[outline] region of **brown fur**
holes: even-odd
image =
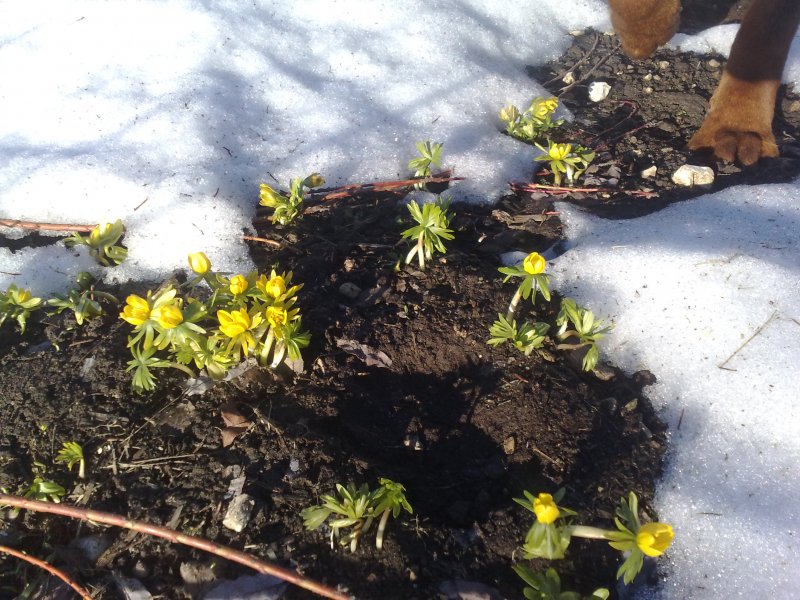
[[[775,100],[790,44],[800,21],[800,0],[754,0],[743,18],[740,30],[735,40],[719,86],[710,102],[710,110],[702,126],[689,142],[690,149],[712,149],[717,156],[732,163],[735,159],[746,165],[756,163],[760,157],[778,156],[778,151],[772,131]],[[609,0],[613,25],[622,40],[623,49],[633,58],[641,58],[650,54],[676,32],[680,10],[680,0]]]

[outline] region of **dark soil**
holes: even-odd
[[[462,580],[487,584],[505,598],[521,598],[522,583],[511,569],[533,516],[511,501],[523,492],[566,490],[565,505],[578,511],[583,523],[609,526],[619,497],[635,490],[648,517],[656,517],[649,505],[666,448],[666,432],[642,390],[654,380],[648,372],[625,375],[603,363],[599,375],[581,373],[574,360],[550,347],[546,358],[487,346],[488,326],[507,305],[514,288],[497,272],[501,251],[556,248],[562,232],[552,201],[567,200],[610,218],[633,218],[706,191],[676,189],[669,176],[680,164],[697,161],[683,147],[698,125],[721,72],[722,58],[662,52],[650,60],[633,63],[618,52],[615,38],[588,32],[557,62],[530,72],[558,94],[563,74],[573,69],[578,80],[594,66],[592,74],[561,97],[576,117],[569,136],[597,149],[598,159],[582,184],[615,191],[552,196],[537,192],[507,196],[495,207],[454,205],[456,238],[426,271],[393,268],[407,246],[398,244],[399,232],[408,226],[407,212],[397,196],[373,194],[312,206],[297,229],[278,231],[260,213],[255,222],[259,235],[280,241],[280,248],[254,244],[252,255],[260,270],[289,268],[304,285],[298,302],[313,338],[302,374],[256,368],[197,397],[185,394],[179,374],[163,373],[156,393],[133,396],[127,373],[126,325],[113,315],[78,329],[68,316],[49,317],[32,325],[21,340],[7,324],[0,339],[0,486],[17,493],[39,472],[67,487],[69,502],[170,526],[248,551],[366,599],[434,599],[445,581]],[[211,562],[201,553],[140,535],[26,512],[13,519],[7,509],[0,524],[0,541],[60,565],[101,598],[119,598],[111,573],[137,579],[157,598],[187,598],[191,592],[181,577],[181,564]],[[299,513],[339,483],[375,484],[380,476],[404,483],[415,512],[390,523],[383,552],[365,539],[355,554],[338,547],[332,550],[322,531],[305,532]],[[720,171],[713,190],[740,183],[789,180],[798,174],[797,97],[787,93],[781,96],[776,130],[783,156],[744,171],[705,160]],[[557,566],[566,588],[587,592],[602,584],[613,589],[618,556],[603,543],[577,543]],[[221,527],[232,479],[245,475],[244,491],[257,503],[242,534]],[[0,598],[12,598],[41,575],[12,560],[0,562]],[[88,457],[88,480],[80,483],[52,458],[67,439],[81,443]],[[228,447],[221,446],[221,407],[234,407],[253,424]],[[96,561],[81,559],[74,542],[89,535],[101,535],[109,545]],[[585,82],[602,79],[612,84],[611,97],[598,105],[586,100]],[[248,571],[220,560],[216,576],[231,579]],[[535,318],[552,321],[557,301],[537,304]],[[382,351],[390,360],[381,367],[364,362],[371,352]],[[365,345],[367,354],[359,356],[341,349],[343,341]],[[354,299],[339,292],[345,282],[362,290]],[[310,593],[291,588],[284,598],[310,598]],[[641,170],[655,164],[657,176],[643,180]],[[145,293],[144,285],[114,293]]]

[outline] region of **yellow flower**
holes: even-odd
[[[554,97],[547,98],[549,99],[537,98],[532,105],[532,111],[535,117],[539,119],[543,119],[547,116],[555,111],[558,105],[558,100]]]
[[[499,117],[503,122],[510,123],[516,121],[519,116],[519,111],[514,105],[510,105],[500,110]]]
[[[26,302],[32,298],[32,294],[29,290],[23,289],[19,289],[16,295],[16,302],[20,304]]]
[[[671,543],[674,537],[674,533],[672,527],[668,524],[653,522],[642,526],[636,536],[636,546],[646,555],[652,557],[657,557],[664,553]]]
[[[251,326],[251,317],[243,307],[242,309],[232,311],[218,310],[217,317],[220,324],[220,331],[227,336],[231,338],[235,338],[248,330]]]
[[[113,225],[109,223],[103,223],[98,225],[92,229],[89,235],[89,241],[91,245],[95,246],[99,243],[100,239],[108,235]]]
[[[241,342],[243,351],[245,355],[249,354],[249,349],[255,345],[255,341],[253,336],[250,332],[251,327],[256,327],[261,321],[261,317],[251,318],[246,309],[243,308],[229,312],[224,310],[217,311],[217,317],[220,324],[220,330],[223,334],[232,339],[237,339]]]
[[[144,299],[136,295],[129,295],[126,300],[126,305],[119,317],[137,327],[141,325],[149,319],[151,314],[149,303]]]
[[[533,502],[533,509],[539,523],[551,524],[559,517],[560,512],[551,494],[541,492]]]
[[[283,308],[271,306],[266,309],[266,318],[270,326],[277,329],[286,324],[288,317],[287,311]]]
[[[202,252],[197,252],[189,255],[188,258],[189,264],[192,271],[199,275],[203,275],[208,272],[211,267],[210,259]]]
[[[278,275],[275,275],[266,282],[264,286],[264,293],[274,299],[276,299],[286,292],[286,283],[283,277]]]
[[[240,274],[238,274],[231,279],[230,284],[230,289],[231,293],[235,295],[239,295],[243,293],[247,290],[249,284],[244,276]]]
[[[550,160],[561,161],[568,157],[571,153],[572,149],[572,145],[568,143],[556,143],[551,145],[548,149],[548,156]]]
[[[314,188],[319,187],[325,184],[325,179],[318,173],[313,173],[305,178],[304,185],[309,188]]]
[[[541,255],[536,252],[529,253],[523,261],[523,268],[525,272],[531,275],[539,274],[544,272],[546,264],[545,260]]]
[[[266,184],[260,184],[260,200],[259,204],[263,206],[274,207],[278,205],[281,201],[285,199],[282,195]]]
[[[152,310],[152,316],[163,329],[172,329],[183,323],[183,316],[179,307],[174,304],[167,304]]]

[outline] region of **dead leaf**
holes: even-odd
[[[392,360],[382,351],[374,349],[364,344],[359,343],[353,340],[345,340],[338,337],[335,341],[337,346],[347,353],[357,357],[361,360],[368,366],[374,366],[386,368],[390,368],[392,364]]]
[[[231,445],[237,437],[248,430],[254,424],[241,414],[234,403],[228,403],[220,407],[220,414],[226,426],[221,430],[222,446],[227,447]]]

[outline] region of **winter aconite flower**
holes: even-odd
[[[636,536],[636,545],[646,556],[655,557],[659,556],[664,553],[671,543],[674,537],[672,527],[667,524],[654,522],[642,525]]]
[[[235,342],[239,342],[245,355],[248,355],[251,348],[255,346],[255,340],[253,334],[249,331],[253,328],[258,326],[262,321],[262,317],[258,316],[251,318],[246,309],[242,308],[237,310],[232,311],[218,310],[217,315],[221,332]]]
[[[533,500],[533,510],[539,522],[547,525],[552,523],[559,517],[560,513],[559,509],[554,500],[551,494],[545,493],[541,493]]]
[[[554,112],[558,105],[558,101],[554,96],[547,99],[538,99],[532,104],[531,111],[534,117],[539,119],[543,119],[553,112]]]
[[[562,161],[570,155],[572,151],[572,144],[566,143],[555,143],[550,146],[547,151],[548,159],[552,161]]]
[[[137,327],[146,322],[150,317],[151,312],[149,302],[137,295],[129,295],[126,300],[126,304],[120,316],[124,320]]]
[[[157,308],[152,311],[152,316],[158,323],[161,328],[166,329],[172,329],[183,323],[183,315],[179,307],[174,304],[166,304]]]
[[[283,308],[271,306],[266,309],[266,318],[271,327],[278,329],[284,325],[285,325],[288,320],[288,312]]]
[[[207,256],[202,252],[197,252],[189,255],[188,257],[189,265],[193,272],[199,275],[203,275],[208,272],[211,267],[211,263]]]
[[[246,278],[242,275],[238,274],[231,279],[229,288],[231,293],[235,295],[239,295],[244,293],[247,289],[249,285]]]
[[[532,252],[526,256],[523,262],[523,268],[525,272],[531,275],[536,275],[544,272],[546,264],[545,260],[541,255],[536,252]]]
[[[267,281],[264,286],[264,293],[273,299],[277,299],[287,291],[286,283],[283,277],[278,275],[275,275]]]
[[[285,200],[284,196],[277,192],[267,184],[260,184],[260,205],[270,207],[275,207],[283,200]]]
[[[510,105],[500,110],[499,117],[503,122],[510,123],[515,122],[519,118],[520,114],[516,106]]]

